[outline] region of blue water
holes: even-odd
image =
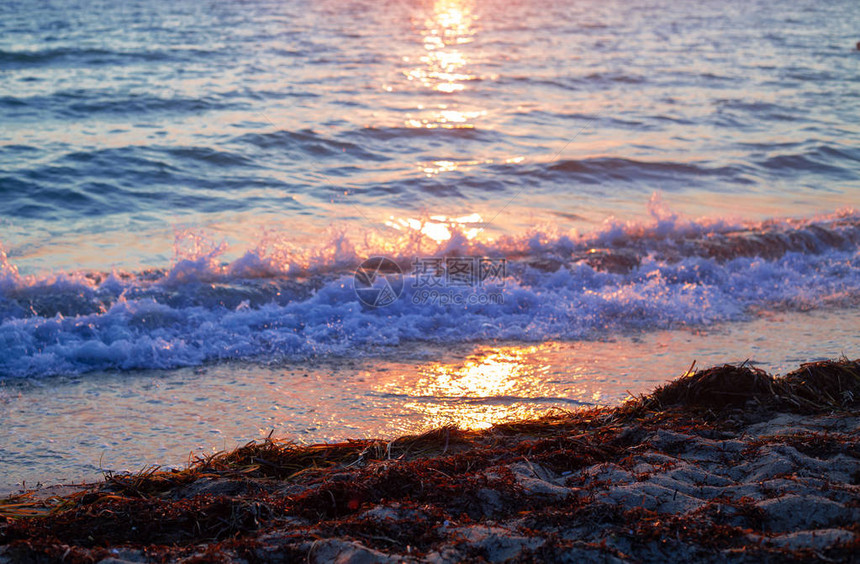
[[[362,356],[384,347],[419,341],[439,343],[602,339],[613,335],[748,321],[767,312],[835,307],[856,311],[860,302],[860,96],[860,53],[854,48],[860,23],[856,2],[674,2],[670,0],[523,2],[493,0],[264,2],[192,1],[98,2],[9,0],[0,11],[0,379],[198,365],[223,359],[284,360],[330,355]],[[508,260],[507,276],[489,288],[501,303],[416,304],[413,286],[387,308],[366,308],[353,292],[353,270],[364,258],[389,255],[407,271],[416,257],[469,255]]]

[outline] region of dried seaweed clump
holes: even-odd
[[[848,409],[857,406],[860,401],[860,360],[843,359],[838,361],[825,361],[802,364],[800,368],[780,378],[780,393],[784,402],[804,412],[814,412],[830,409]]]
[[[647,410],[660,410],[670,407],[701,407],[718,410],[728,407],[742,407],[751,403],[805,413],[812,413],[834,409],[846,409],[856,405],[860,397],[860,360],[843,359],[838,361],[825,361],[803,364],[799,369],[780,378],[775,378],[760,369],[742,364],[737,366],[728,364],[694,372],[692,367],[686,374],[634,402],[634,407]]]
[[[296,479],[301,475],[326,469],[361,465],[372,460],[398,459],[445,454],[451,446],[465,444],[474,433],[451,426],[446,426],[417,435],[404,436],[390,441],[372,439],[348,440],[343,442],[308,445],[300,445],[268,436],[263,442],[253,441],[229,453],[218,453],[210,457],[199,459],[193,464],[191,469],[198,472],[220,474],[238,473],[246,477],[271,477],[281,479]]]
[[[744,365],[736,366],[728,364],[721,366],[693,372],[692,368],[687,374],[657,389],[651,394],[640,400],[642,407],[649,410],[675,406],[697,406],[720,409],[729,406],[742,406],[751,400],[763,402],[774,397],[776,392],[774,379],[762,370]]]

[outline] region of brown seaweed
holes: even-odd
[[[107,475],[105,482],[67,496],[42,498],[27,494],[0,501],[0,562],[5,554],[24,560],[92,561],[111,555],[117,546],[157,561],[192,556],[201,561],[308,557],[319,539],[351,539],[371,549],[424,556],[445,542],[453,542],[461,558],[490,558],[473,543],[452,540],[445,527],[467,527],[474,523],[515,522],[524,538],[541,538],[540,547],[521,551],[519,559],[553,560],[575,551],[597,551],[604,556],[631,557],[614,544],[561,538],[556,531],[577,526],[601,538],[622,538],[634,555],[683,548],[688,555],[790,559],[805,559],[810,554],[766,545],[749,546],[750,535],[769,535],[761,509],[745,498],[717,497],[692,514],[666,516],[643,507],[626,509],[593,502],[592,493],[607,485],[578,478],[570,483],[582,492],[562,500],[530,493],[520,484],[510,465],[535,465],[562,476],[607,462],[633,472],[637,454],[650,447],[656,429],[709,440],[731,438],[751,418],[767,419],[773,413],[820,414],[855,412],[860,394],[860,362],[844,360],[806,364],[782,378],[774,378],[756,367],[728,365],[692,372],[620,407],[563,412],[556,410],[537,420],[506,423],[480,432],[447,427],[390,441],[366,440],[304,446],[270,437],[230,451],[196,459],[184,470],[163,471],[156,467],[135,474]],[[858,456],[856,434],[805,432],[750,440],[741,457],[754,457],[758,450],[774,444],[790,446],[812,457]],[[825,558],[845,558],[856,546],[830,546],[820,553]],[[688,445],[669,441],[659,446],[670,459],[684,453]],[[389,512],[391,518],[370,517],[373,511]],[[856,523],[845,523],[843,529],[860,533]]]

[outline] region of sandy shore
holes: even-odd
[[[446,428],[393,441],[355,441],[333,445],[298,446],[271,440],[199,461],[187,470],[116,476],[74,492],[49,490],[0,501],[0,563],[39,561],[91,562],[208,561],[411,562],[505,561],[624,562],[856,560],[860,541],[860,362],[844,360],[806,365],[778,380],[754,368],[727,366],[691,373],[652,393],[618,408],[552,414],[540,420],[506,424],[481,432]]]

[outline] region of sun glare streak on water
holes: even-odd
[[[412,401],[404,403],[404,407],[422,413],[429,428],[452,424],[471,429],[484,429],[503,421],[533,417],[546,407],[527,403],[530,398],[540,398],[544,394],[552,395],[552,386],[544,383],[546,374],[551,369],[549,365],[529,362],[539,347],[503,347],[480,352],[468,358],[461,366],[435,362],[421,367],[411,382],[396,392],[415,398],[432,398],[431,402]]]
[[[478,212],[468,215],[455,218],[450,218],[443,215],[434,215],[427,219],[405,218],[396,218],[392,215],[384,224],[407,236],[411,233],[422,235],[438,243],[450,240],[454,233],[458,233],[467,240],[474,240],[482,232],[483,218]]]
[[[468,70],[471,64],[461,46],[473,42],[478,31],[477,24],[478,17],[471,2],[467,0],[438,0],[433,4],[431,13],[421,22],[412,20],[422,39],[425,53],[416,58],[421,65],[405,69],[403,73],[407,81],[418,84],[420,89],[449,95],[465,91],[469,83],[480,78]],[[409,114],[405,123],[408,127],[429,129],[438,128],[450,129],[475,127],[475,120],[487,114],[485,109],[464,108],[460,99],[449,97],[439,101],[438,96],[429,96],[427,107],[422,103],[417,106],[418,114],[413,116]],[[404,55],[403,61],[408,64],[414,58]]]

